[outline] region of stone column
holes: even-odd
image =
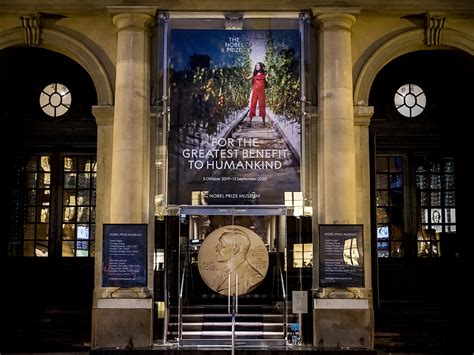
[[[354,106],[355,126],[355,141],[356,163],[356,185],[357,189],[356,194],[357,203],[356,208],[356,223],[364,225],[364,240],[363,250],[364,254],[365,280],[365,296],[372,299],[372,276],[371,272],[372,268],[371,243],[371,220],[370,189],[370,153],[369,128],[370,120],[374,112],[373,107],[369,106]]]
[[[102,287],[102,249],[99,247],[100,255],[96,256],[96,284],[94,296],[92,327],[92,348],[150,347],[153,343],[153,303],[151,290],[153,286],[152,260],[153,240],[153,228],[150,223],[150,193],[150,90],[149,23],[153,20],[156,9],[152,7],[117,6],[108,8],[118,31],[117,42],[116,85],[113,124],[105,130],[107,138],[103,141],[109,162],[102,162],[109,174],[101,182],[107,185],[103,189],[106,193],[103,199],[104,203],[110,203],[105,208],[101,223],[111,223],[148,224],[148,247],[150,252],[148,256],[148,288],[132,288]]]
[[[351,38],[351,28],[356,23],[355,11],[348,9],[324,9],[318,8],[312,10],[319,29],[318,37],[319,47],[318,140],[318,208],[317,215],[319,224],[350,224],[361,223],[357,218],[358,200],[361,196],[357,192],[357,177],[356,160],[357,156],[355,128],[353,101]],[[320,288],[317,284],[318,290],[315,295],[313,315],[314,331],[314,345],[321,347],[336,348],[369,348],[373,346],[373,321],[371,301],[366,295],[365,288]],[[364,225],[365,233],[369,233],[370,225]],[[365,269],[365,277],[370,276],[370,270]],[[370,208],[364,212],[370,215]],[[317,236],[315,243],[319,245],[319,241]]]
[[[96,236],[94,283],[94,304],[102,292],[101,284],[102,278],[102,270],[103,224],[110,222],[110,203],[111,193],[110,188],[112,153],[113,130],[114,110],[114,106],[92,106],[92,112],[96,118],[97,130],[97,160],[96,203]]]
[[[318,173],[318,208],[319,223],[355,223],[356,192],[355,175],[354,128],[352,81],[351,28],[356,19],[352,14],[336,12],[317,14],[316,21],[319,26],[319,66],[318,125]]]
[[[149,51],[149,37],[148,24],[153,18],[150,14],[139,12],[122,12],[114,15],[113,20],[118,30],[116,77],[115,112],[113,139],[112,173],[111,190],[111,223],[148,223],[148,199],[149,183],[148,170],[148,162],[144,160],[149,156],[149,127],[150,107],[149,68],[150,64]],[[118,11],[130,11],[135,9],[119,8]]]

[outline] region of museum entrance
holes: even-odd
[[[311,230],[311,217],[292,216],[292,211],[284,207],[244,206],[236,207],[187,206],[179,209],[179,215],[170,219],[166,229],[165,263],[166,307],[164,318],[164,340],[184,346],[192,346],[281,347],[291,343],[310,342],[311,327],[311,315],[294,313],[292,296],[295,291],[300,295],[311,290],[313,249]]]
[[[207,208],[196,206],[180,208],[178,274],[173,277],[169,285],[171,297],[171,304],[168,327],[168,338],[175,338],[180,345],[194,345],[277,346],[286,344],[288,318],[287,275],[285,262],[286,244],[286,208]]]
[[[180,345],[253,346],[284,346],[301,327],[301,316],[290,316],[292,291],[311,291],[312,265],[311,215],[307,189],[302,180],[305,154],[301,138],[304,127],[306,87],[306,75],[309,41],[310,15],[303,13],[291,13],[284,17],[225,15],[209,18],[208,14],[196,13],[190,17],[171,13],[159,15],[157,23],[156,45],[164,56],[156,58],[157,78],[159,85],[155,85],[157,132],[156,208],[158,235],[165,235],[165,241],[157,237],[158,254],[163,255],[162,278],[155,278],[155,294],[163,306],[163,339]],[[165,291],[162,301],[160,294],[162,287]]]

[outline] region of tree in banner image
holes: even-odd
[[[300,121],[300,88],[299,61],[294,48],[288,48],[286,44],[279,43],[270,37],[267,42],[265,58],[269,72],[270,82],[270,87],[267,89],[269,93],[268,105],[275,114],[283,116],[292,121]]]
[[[179,103],[178,114],[180,124],[188,132],[198,136],[203,129],[211,136],[216,130],[219,123],[224,122],[231,113],[244,108],[247,104],[247,90],[242,84],[244,69],[250,65],[250,59],[248,54],[243,54],[235,66],[227,67],[211,67],[209,56],[197,55],[191,56],[189,65],[182,71],[172,72],[174,86],[172,90],[176,98],[175,103]]]

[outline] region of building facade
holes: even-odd
[[[218,2],[98,1],[87,5],[79,1],[21,1],[0,3],[0,77],[3,83],[1,115],[9,140],[4,140],[7,203],[1,251],[4,277],[5,351],[27,343],[36,347],[67,343],[99,348],[148,347],[159,344],[194,345],[280,346],[310,344],[320,348],[372,348],[390,334],[416,327],[419,333],[403,341],[416,346],[422,333],[434,349],[468,347],[460,322],[466,317],[467,297],[464,293],[472,244],[468,231],[469,131],[463,128],[470,111],[474,65],[474,5],[468,1],[418,2],[361,1],[316,3],[305,1]]]

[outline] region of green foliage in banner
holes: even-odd
[[[299,65],[299,59],[296,54],[294,49],[287,46],[281,43],[276,42],[271,36],[267,41],[265,60],[266,66],[269,76],[269,87],[267,90],[267,105],[275,113],[283,116],[292,121],[299,121],[301,112],[300,109],[300,88]]]
[[[209,57],[191,58],[190,64],[185,70],[171,73],[172,77],[171,81],[172,109],[178,116],[178,124],[185,127],[191,125],[200,125],[195,129],[206,128],[208,134],[213,134],[216,130],[219,122],[223,122],[232,113],[245,108],[248,104],[249,90],[243,78],[247,73],[250,66],[250,59],[249,54],[245,53],[239,59],[237,66],[212,68]]]

